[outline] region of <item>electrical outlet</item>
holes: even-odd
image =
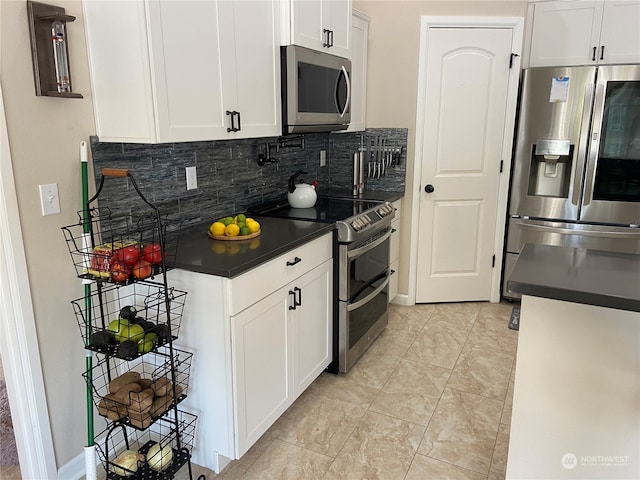
[[[39,185],[40,198],[42,215],[44,216],[56,214],[60,214],[60,208],[57,184],[53,184]]]
[[[187,190],[197,189],[197,179],[196,168],[197,167],[194,166],[190,167],[186,167],[186,180]]]
[[[322,167],[326,166],[326,152],[325,150],[321,150],[320,153],[320,167]]]

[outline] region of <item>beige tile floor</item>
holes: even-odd
[[[457,303],[391,307],[389,325],[376,342],[347,375],[322,374],[263,436],[242,459],[233,463],[218,476],[206,470],[207,479],[243,480],[264,479],[346,479],[350,480],[397,479],[404,480],[445,479],[496,480],[505,478],[512,399],[517,332],[507,328],[512,306],[508,303]]]
[[[194,465],[193,479],[204,472],[207,479],[242,480],[265,479],[302,480],[325,479],[371,480],[375,479],[428,480],[449,479],[492,480],[503,479],[505,474],[512,400],[517,333],[507,327],[512,305],[507,303],[457,303],[391,307],[389,325],[376,342],[347,375],[322,374],[244,456],[218,475]],[[180,480],[188,478],[186,466],[177,475]]]

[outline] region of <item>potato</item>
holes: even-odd
[[[131,395],[142,391],[142,387],[136,382],[132,382],[127,384],[123,386],[113,394],[115,399],[121,403],[127,405],[131,405]]]
[[[151,409],[153,403],[154,395],[153,389],[149,388],[139,392],[129,394],[131,402],[128,411],[129,415],[142,415],[148,413]]]
[[[110,393],[115,393],[119,390],[124,386],[130,383],[138,382],[140,379],[140,372],[130,371],[114,379],[109,383],[108,388]]]
[[[166,377],[162,377],[153,383],[152,387],[157,397],[161,397],[166,395],[172,391],[172,382]]]

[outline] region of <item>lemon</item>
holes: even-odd
[[[246,217],[244,221],[246,222],[245,223],[253,222],[256,221],[252,218],[247,217],[247,219]]]
[[[224,223],[217,221],[218,222],[214,222],[210,227],[209,230],[212,235],[224,235],[225,229],[226,227]]]
[[[226,226],[224,234],[227,236],[229,236],[233,237],[238,235],[240,231],[239,227],[236,224],[232,223]]]
[[[229,216],[222,219],[222,222],[227,226],[233,223],[233,217]]]
[[[244,235],[242,236],[248,235],[252,233],[249,227],[245,226],[244,226],[240,228],[240,235]]]
[[[260,225],[259,223],[255,221],[250,221],[252,222],[247,222],[247,227],[250,229],[251,233],[254,233],[259,231],[260,229]]]

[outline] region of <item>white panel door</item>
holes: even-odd
[[[158,137],[163,141],[186,141],[225,138],[227,134],[228,119],[225,114],[225,98],[235,98],[235,77],[232,69],[224,71],[224,55],[231,53],[231,66],[233,67],[233,52],[223,51],[220,44],[220,37],[230,25],[221,17],[220,6],[225,6],[225,2],[180,1],[150,1],[148,5],[152,63],[155,81]]]
[[[286,286],[268,296],[235,316],[231,317],[234,378],[237,405],[236,418],[237,425],[236,454],[239,459],[281,415],[293,401],[293,372],[290,367],[292,351],[291,338],[289,331],[289,310],[290,300]]]
[[[235,68],[237,92],[237,104],[225,108],[240,111],[241,130],[231,136],[235,138],[246,138],[270,136],[278,136],[282,134],[281,110],[280,55],[279,43],[280,39],[278,0],[244,0],[239,2],[233,2],[233,36],[221,39],[222,49],[235,52]]]
[[[293,320],[292,327],[295,344],[294,376],[296,388],[295,395],[300,395],[325,369],[331,361],[332,356],[333,326],[332,294],[333,290],[332,259],[324,263],[295,281],[290,287],[300,289],[299,291],[293,290],[302,305],[296,305],[295,310],[291,311]]]
[[[640,63],[640,0],[635,0],[605,1],[600,40],[600,46],[605,49],[601,53],[603,59],[598,62],[602,64]]]
[[[512,45],[512,28],[430,28],[427,42],[424,131],[422,152],[418,152],[422,160],[419,212],[419,237],[416,294],[416,302],[433,302],[490,300],[500,174],[510,75],[509,63]]]

